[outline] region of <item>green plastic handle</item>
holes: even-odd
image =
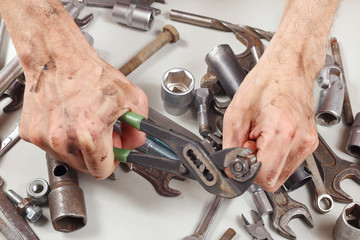
[[[125,113],[119,118],[120,121],[130,125],[130,126],[134,127],[138,130],[140,131],[140,124],[144,117],[140,115],[130,111],[129,111]]]
[[[114,156],[116,161],[119,161],[123,163],[127,163],[127,158],[131,151],[131,150],[116,148],[117,147],[113,147]]]

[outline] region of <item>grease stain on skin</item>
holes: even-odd
[[[271,170],[269,174],[267,175],[266,180],[267,181],[266,184],[270,187],[272,187],[272,183],[276,176],[276,171],[272,170]]]
[[[39,92],[41,88],[40,87],[43,81],[45,76],[44,76],[47,71],[54,70],[56,69],[56,65],[55,60],[53,57],[50,57],[50,60],[45,64],[44,64],[42,69],[38,77],[38,79],[35,84],[32,85],[30,89],[30,92],[33,93],[37,93]]]
[[[54,16],[58,16],[59,14],[59,12],[57,8],[51,8],[50,10],[44,11],[45,16],[49,18],[49,17]]]

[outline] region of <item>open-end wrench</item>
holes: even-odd
[[[213,197],[210,202],[206,209],[206,210],[202,218],[195,231],[192,235],[186,237],[182,240],[204,240],[211,224],[215,217],[217,212],[224,200],[224,198],[217,196],[213,196]]]
[[[311,156],[306,159],[306,163],[307,165],[309,170],[311,171],[312,175],[311,181],[312,181],[315,191],[315,199],[314,204],[317,209],[322,213],[326,213],[332,210],[333,206],[333,201],[332,197],[328,194],[326,188],[322,179],[314,158],[313,155],[309,155]]]
[[[15,229],[18,234],[19,234],[21,238],[19,239],[30,240],[34,240],[39,239],[35,233],[24,219],[23,217],[19,215],[16,209],[12,203],[8,199],[3,191],[3,187],[4,183],[3,179],[0,176],[0,209],[4,215]]]
[[[333,199],[340,202],[349,203],[353,201],[352,197],[343,191],[340,186],[341,181],[345,179],[349,178],[360,184],[360,165],[345,160],[338,157],[331,149],[326,143],[324,139],[319,135],[319,143],[318,147],[313,154],[315,159],[319,164],[321,168],[323,176],[324,182],[327,192],[331,195]]]
[[[291,229],[288,224],[294,218],[302,218],[312,227],[314,226],[312,218],[308,209],[305,205],[294,200],[288,195],[281,186],[278,190],[273,193],[268,193],[269,199],[273,207],[273,213],[271,214],[273,225],[277,232],[283,236],[289,239],[296,239],[296,235]]]
[[[5,154],[5,152],[9,149],[20,139],[19,132],[19,126],[17,121],[16,126],[8,136],[1,141],[0,150],[0,157]]]

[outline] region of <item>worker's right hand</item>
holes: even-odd
[[[129,149],[139,146],[145,141],[145,135],[130,126],[122,126],[121,136],[113,133],[113,126],[115,122],[123,113],[130,110],[146,117],[148,110],[147,98],[143,91],[126,79],[122,73],[98,57],[92,48],[84,43],[84,49],[81,54],[56,54],[49,56],[47,60],[29,63],[25,61],[22,62],[27,82],[25,91],[24,102],[20,124],[20,132],[21,138],[38,146],[51,154],[60,161],[65,162],[74,168],[83,172],[89,172],[96,178],[103,179],[111,174],[118,163],[114,163],[113,145]]]

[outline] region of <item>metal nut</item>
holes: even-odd
[[[41,178],[37,178],[32,180],[27,184],[26,190],[27,192],[27,196],[31,198],[36,205],[42,205],[47,203],[48,201],[48,196],[50,189],[49,185],[47,181]]]

